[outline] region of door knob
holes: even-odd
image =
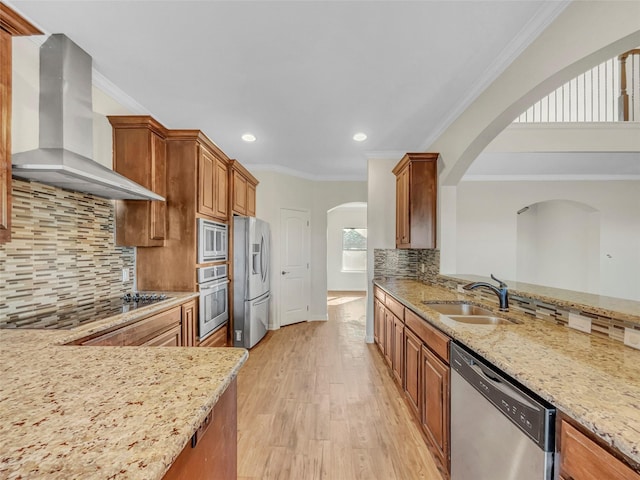
[[[283,275],[290,273],[291,272],[283,271],[280,273]]]

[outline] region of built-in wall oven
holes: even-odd
[[[228,258],[228,226],[223,224],[200,218],[197,220],[198,230],[197,245],[198,243],[198,263],[204,263],[220,261],[226,261]]]
[[[196,269],[200,295],[199,300],[199,323],[198,336],[201,341],[223,324],[228,321],[229,317],[228,285],[229,285],[227,265],[225,264]]]

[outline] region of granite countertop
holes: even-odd
[[[198,294],[183,294],[170,300],[72,330],[62,331],[32,330],[0,330],[0,477],[10,479],[27,478],[68,479],[160,479],[165,473],[222,394],[237,375],[249,355],[245,349],[235,348],[67,346],[63,344],[105,329],[178,305]]]
[[[640,351],[609,339],[587,334],[532,318],[516,312],[499,315],[519,322],[511,325],[472,325],[458,323],[431,309],[422,301],[436,301],[453,302],[471,300],[468,296],[441,287],[426,285],[416,280],[375,280],[376,284],[458,342],[467,346],[571,417],[634,462],[637,470],[640,464]]]

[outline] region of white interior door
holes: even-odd
[[[300,210],[282,208],[280,212],[280,230],[282,234],[282,240],[280,244],[280,290],[279,311],[280,315],[279,324],[283,326],[307,320],[310,300],[310,280],[309,261],[310,255],[309,212]]]

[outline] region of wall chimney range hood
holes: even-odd
[[[83,192],[110,199],[153,200],[165,201],[163,197],[92,160],[93,151],[92,60],[88,54],[63,34],[53,34],[40,47],[40,97],[39,118],[40,132],[38,149],[12,154],[12,173],[14,177],[40,182],[73,191]]]

